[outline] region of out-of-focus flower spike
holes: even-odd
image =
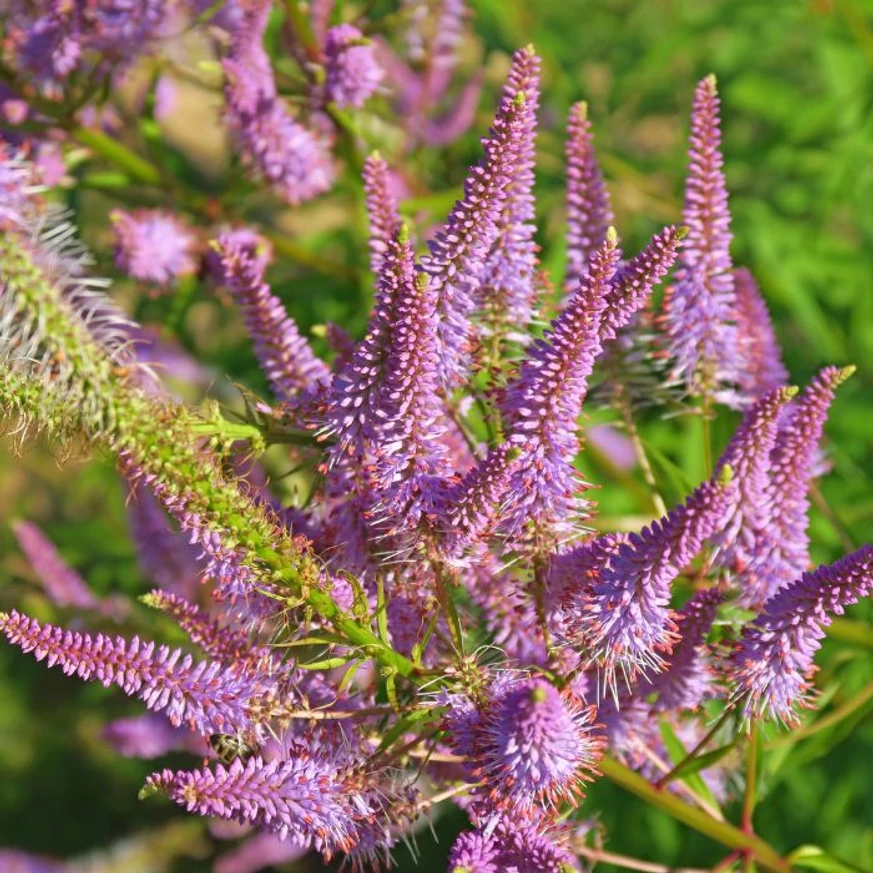
[[[776,443],[780,417],[790,401],[797,393],[798,388],[788,387],[771,390],[748,410],[717,464],[717,471],[729,466],[734,472],[735,499],[720,529],[713,538],[716,548],[713,558],[714,565],[726,569],[735,574],[744,602],[755,603],[760,590],[762,569],[771,561],[773,502],[770,479],[771,454]]]
[[[53,544],[37,526],[24,520],[13,524],[13,530],[17,540],[49,598],[60,608],[72,607],[87,610],[99,609],[100,604],[83,579],[61,556]]]
[[[323,45],[325,36],[328,30],[332,14],[336,5],[336,0],[312,0],[309,4],[309,11],[313,34],[318,45]]]
[[[364,186],[369,224],[370,267],[375,276],[379,276],[384,255],[390,240],[399,230],[401,223],[397,201],[392,191],[389,167],[379,153],[374,153],[365,160],[363,171]]]
[[[649,299],[653,290],[667,274],[676,260],[680,242],[685,237],[685,229],[669,226],[651,239],[647,246],[626,264],[619,268],[606,294],[606,305],[601,324],[601,342],[605,343],[614,338],[621,329],[627,326]]]
[[[37,661],[46,660],[48,667],[59,666],[67,676],[74,674],[85,681],[96,680],[105,686],[116,685],[128,695],[140,697],[151,710],[164,713],[173,726],[186,725],[203,736],[242,729],[251,723],[251,702],[266,691],[264,684],[255,674],[235,667],[226,667],[214,662],[195,662],[191,656],[135,637],[131,640],[99,634],[94,637],[36,621],[14,611],[0,614],[0,630],[10,642],[26,652],[34,652]]]
[[[256,833],[246,839],[235,848],[222,854],[215,862],[213,867],[214,873],[257,873],[267,867],[289,864],[302,858],[309,852],[309,843],[285,839],[269,832],[267,833]]]
[[[679,639],[670,604],[671,584],[684,567],[694,558],[705,541],[715,533],[724,519],[735,493],[730,468],[725,468],[718,480],[705,482],[681,505],[637,534],[608,535],[582,547],[597,559],[589,562],[589,571],[568,585],[563,596],[563,606],[571,637],[590,665],[602,671],[605,687],[615,690],[616,673],[621,673],[630,680],[641,674],[665,669],[666,657]]]
[[[744,632],[730,662],[729,677],[735,685],[734,700],[740,703],[747,719],[774,717],[787,724],[797,723],[796,708],[808,705],[814,667],[813,658],[834,615],[842,615],[846,607],[873,593],[873,547],[867,545],[836,562],[805,573],[766,602],[760,615]]]
[[[294,747],[285,760],[276,759],[267,762],[256,756],[245,762],[237,758],[228,768],[216,763],[214,770],[172,772],[167,770],[150,775],[140,796],[163,792],[190,812],[251,824],[298,843],[311,842],[328,859],[336,851],[348,852],[356,845],[359,836],[357,822],[365,820],[370,812],[364,796],[346,780],[331,759],[302,747]]]
[[[476,113],[484,82],[484,75],[480,70],[465,82],[451,107],[440,116],[427,122],[425,141],[428,146],[439,147],[444,146],[452,142],[465,133],[470,127],[475,119]]]
[[[101,738],[117,752],[126,757],[149,759],[160,757],[174,751],[188,751],[203,755],[207,748],[206,743],[183,728],[173,726],[163,717],[154,713],[147,713],[143,715],[117,719],[107,724],[101,732]]]
[[[170,529],[167,517],[151,492],[144,488],[136,489],[128,487],[126,507],[128,522],[142,572],[149,580],[160,588],[188,598],[195,598],[201,583],[201,575],[196,552],[178,532]]]
[[[222,235],[217,242],[216,249],[220,256],[225,283],[240,307],[257,356],[277,397],[284,401],[291,401],[301,392],[314,391],[329,384],[331,376],[328,366],[314,355],[309,345],[278,299],[271,292],[264,278],[265,264],[255,248],[233,237]]]
[[[594,254],[584,279],[565,309],[542,338],[533,343],[521,365],[519,376],[508,388],[503,408],[509,427],[509,441],[518,447],[520,454],[513,468],[504,530],[515,539],[531,526],[542,532],[558,526],[571,533],[578,513],[575,496],[581,486],[574,465],[575,456],[579,449],[578,420],[595,360],[601,351],[600,328],[607,291],[616,271],[620,256],[614,231]]]
[[[836,389],[855,372],[855,366],[841,367],[824,367],[786,411],[780,423],[779,432],[771,457],[772,536],[780,556],[771,565],[772,575],[760,593],[759,604],[805,571],[809,565],[809,541],[808,532],[809,489],[815,474],[815,467],[825,423]]]
[[[772,389],[787,383],[789,376],[782,360],[782,353],[776,338],[770,314],[756,282],[750,272],[745,267],[734,270],[734,285],[736,300],[735,316],[737,325],[738,339],[742,347],[743,366],[740,373],[739,388],[743,395],[753,400]]]
[[[451,82],[452,75],[457,64],[458,50],[464,36],[469,12],[464,0],[439,0],[435,17],[432,41],[428,47],[427,65],[423,83],[421,99],[425,108],[433,106],[442,98]]]
[[[342,24],[331,28],[327,31],[324,43],[325,80],[324,85],[325,99],[340,108],[360,108],[375,93],[382,81],[384,74],[375,57],[373,45],[364,36],[359,29],[349,24]]]
[[[367,444],[377,441],[386,415],[391,412],[386,403],[386,388],[392,351],[401,341],[398,330],[401,297],[415,298],[416,278],[414,270],[414,257],[407,226],[399,225],[386,241],[385,253],[381,260],[378,292],[367,332],[351,360],[335,378],[332,391],[330,432],[336,438],[335,458],[351,453],[361,456]]]
[[[197,241],[192,230],[176,217],[160,210],[138,210],[131,212],[115,209],[110,214],[115,236],[115,261],[118,268],[134,279],[164,285],[179,277],[192,274],[196,271],[198,263],[196,255]]]
[[[579,102],[571,108],[568,122],[566,147],[567,201],[567,266],[564,286],[566,294],[572,294],[578,286],[587,268],[588,261],[593,253],[605,240],[607,231],[614,221],[609,195],[596,156],[586,102]]]
[[[643,680],[635,690],[635,696],[641,698],[653,693],[658,695],[653,707],[660,712],[694,709],[708,696],[714,696],[713,673],[706,660],[704,643],[715,618],[718,607],[725,595],[718,588],[710,588],[696,593],[675,616],[680,639],[666,659],[663,671]]]
[[[679,257],[680,267],[666,295],[661,320],[667,352],[672,357],[671,380],[684,385],[693,394],[710,396],[726,390],[730,396],[741,369],[740,347],[734,320],[736,308],[730,246],[730,217],[720,144],[719,99],[714,75],[700,81],[695,93],[691,122],[689,173],[686,186],[683,220],[689,231]]]
[[[240,144],[242,155],[287,202],[294,205],[310,199],[327,190],[333,182],[334,170],[326,143],[315,133],[293,118],[278,95],[269,58],[263,47],[263,37],[272,4],[267,0],[254,0],[244,5],[241,19],[233,31],[228,56],[223,64],[226,78],[225,93],[230,126]]]
[[[353,359],[356,348],[356,343],[352,336],[342,327],[333,322],[329,322],[324,325],[324,336],[330,348],[335,354],[332,366],[334,373],[338,373]]]
[[[525,126],[530,120],[525,108],[529,96],[523,90],[510,97],[503,96],[488,137],[483,140],[484,158],[470,173],[466,179],[463,199],[455,204],[445,224],[429,243],[429,254],[421,258],[421,271],[429,277],[431,288],[437,300],[440,373],[443,383],[450,387],[460,384],[465,378],[472,326],[470,316],[479,301],[483,266],[499,233],[498,223],[505,204],[508,186],[516,169],[520,144],[525,139]],[[523,49],[515,53],[509,79],[533,83],[538,60],[530,49]]]
[[[514,64],[503,90],[503,102],[509,102],[518,94],[525,94],[520,133],[516,145],[518,151],[506,190],[506,197],[498,223],[499,234],[483,268],[481,293],[485,322],[489,330],[499,335],[513,329],[525,329],[530,321],[537,292],[538,247],[536,240],[534,187],[535,143],[537,121],[536,114],[539,107],[539,60],[528,47],[529,62]]]
[[[69,867],[68,862],[52,859],[47,857],[13,849],[0,849],[0,868],[11,873],[68,873]]]

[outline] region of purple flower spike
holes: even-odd
[[[293,118],[278,95],[269,59],[263,47],[263,37],[272,4],[266,0],[255,0],[244,7],[242,18],[233,32],[229,53],[224,65],[226,80],[225,92],[230,126],[239,142],[244,160],[256,169],[273,188],[290,204],[296,205],[328,190],[333,181],[334,171],[327,146],[320,137]]]
[[[494,331],[504,332],[509,328],[525,328],[530,321],[537,289],[538,247],[536,240],[534,182],[536,115],[539,105],[539,59],[532,54],[528,63],[514,65],[504,89],[503,100],[507,103],[520,93],[526,95],[521,117],[521,133],[517,142],[518,154],[507,188],[502,214],[498,221],[499,235],[485,264],[481,280],[483,303],[489,328]]]
[[[509,486],[509,478],[513,463],[519,454],[519,449],[507,442],[490,451],[487,457],[470,470],[450,495],[447,513],[447,529],[452,547],[457,553],[469,546],[486,539],[494,533],[500,520],[500,514]]]
[[[137,696],[153,711],[164,712],[173,726],[186,725],[203,736],[237,730],[250,723],[249,702],[265,689],[254,675],[242,670],[224,667],[214,662],[195,662],[190,655],[134,637],[131,641],[99,634],[95,637],[39,622],[13,611],[0,614],[0,629],[10,642],[27,652],[34,652],[38,661],[46,660],[49,667],[59,665],[66,675],[76,674],[85,681],[95,679],[105,686],[118,685],[128,696]]]
[[[171,616],[194,644],[211,658],[228,663],[239,663],[253,660],[252,655],[257,656],[259,647],[252,645],[247,635],[241,631],[229,626],[223,626],[217,621],[209,616],[199,607],[191,603],[178,595],[158,590],[154,590],[141,598],[144,603]],[[262,657],[269,659],[265,649],[262,653]]]
[[[775,553],[770,566],[772,574],[764,583],[759,602],[763,601],[797,577],[809,567],[809,538],[807,533],[809,504],[808,493],[815,474],[815,466],[825,422],[837,387],[854,373],[855,367],[825,367],[786,411],[780,423],[779,433],[771,457],[772,535]]]
[[[688,227],[688,235],[680,255],[680,267],[665,299],[662,320],[667,350],[673,359],[670,379],[685,385],[692,394],[713,394],[736,383],[741,365],[736,327],[732,322],[735,311],[734,282],[729,248],[731,240],[728,198],[723,171],[723,159],[720,151],[719,100],[714,75],[700,81],[695,93],[691,122],[689,174],[685,192],[684,222]]]
[[[739,389],[744,396],[754,400],[770,390],[786,384],[788,380],[788,373],[782,361],[782,355],[767,306],[753,277],[747,269],[742,268],[734,270],[734,284],[736,299],[736,318],[739,340],[741,344],[743,365],[739,381]]]
[[[448,869],[449,873],[501,873],[505,869],[501,863],[501,854],[500,847],[496,838],[492,836],[487,836],[480,831],[467,831],[460,834],[453,845],[450,855]]]
[[[324,45],[325,71],[325,98],[340,108],[360,108],[375,93],[383,78],[384,74],[375,57],[373,46],[355,26],[344,24],[328,29]]]
[[[396,199],[393,193],[388,164],[377,154],[372,154],[365,160],[363,176],[369,227],[370,268],[376,277],[380,274],[382,261],[390,239],[399,231],[401,222]]]
[[[247,329],[255,347],[255,352],[277,397],[284,401],[290,401],[302,391],[309,391],[328,384],[331,377],[329,367],[314,355],[309,345],[278,299],[271,292],[264,279],[265,263],[258,249],[235,235],[222,235],[216,244],[226,284],[243,313]]]
[[[188,598],[195,598],[201,586],[201,576],[196,552],[178,532],[170,529],[168,520],[153,494],[146,489],[128,488],[126,507],[129,526],[142,572],[154,585]]]
[[[415,529],[423,517],[430,518],[440,505],[447,470],[443,403],[440,396],[437,296],[426,275],[418,274],[411,286],[402,287],[396,303],[394,333],[386,369],[384,419],[377,448],[376,477],[382,488],[381,508],[392,520],[391,531],[398,533]]]
[[[672,267],[676,259],[680,242],[684,236],[684,229],[668,226],[653,238],[645,248],[618,270],[606,295],[606,305],[601,324],[601,342],[605,343],[614,338],[622,328],[626,327],[648,300],[652,292]]]
[[[697,592],[677,614],[676,619],[680,639],[665,662],[664,671],[644,680],[635,691],[635,696],[642,698],[654,692],[658,695],[654,707],[659,712],[696,709],[705,698],[714,694],[713,684],[714,678],[706,660],[704,643],[716,615],[717,609],[723,598],[723,593],[714,588]]]
[[[238,757],[228,768],[216,763],[214,770],[172,772],[168,769],[151,775],[143,790],[144,795],[161,790],[190,812],[232,820],[262,828],[298,843],[310,842],[328,858],[336,851],[349,852],[358,841],[358,822],[368,818],[369,810],[365,797],[344,779],[330,758],[301,747],[291,748],[288,759],[266,762],[259,757],[253,757],[244,763]]]
[[[255,833],[231,851],[223,853],[214,863],[214,873],[257,873],[265,868],[277,865],[287,865],[304,857],[309,851],[309,843],[299,843],[292,840],[283,839],[272,833]]]
[[[23,521],[13,524],[13,531],[21,548],[51,601],[61,608],[71,607],[87,610],[99,609],[100,604],[80,575],[63,559],[51,542],[36,525]]]
[[[192,231],[177,218],[159,210],[140,210],[130,213],[115,209],[110,215],[114,228],[116,246],[115,257],[118,268],[133,278],[158,284],[167,284],[176,278],[194,273],[197,267],[195,256],[196,239]]]
[[[595,154],[591,124],[587,112],[587,104],[581,101],[571,108],[568,124],[566,149],[567,179],[567,263],[565,285],[565,292],[570,295],[575,291],[586,271],[590,257],[606,238],[607,231],[614,221],[608,192]]]
[[[814,669],[813,660],[834,614],[843,615],[844,608],[873,593],[873,547],[867,545],[834,563],[805,573],[797,580],[777,593],[768,601],[752,626],[746,629],[731,660],[730,677],[736,684],[734,698],[742,703],[745,716],[750,719],[774,717],[789,725],[798,723],[796,707],[807,705]]]
[[[386,388],[392,351],[399,343],[398,313],[401,297],[413,298],[417,295],[413,253],[406,227],[398,227],[388,239],[381,260],[378,292],[366,335],[349,363],[340,371],[333,383],[331,410],[331,432],[338,442],[333,456],[339,458],[344,454],[363,455],[365,447],[379,440],[384,418],[390,411],[386,404]]]
[[[450,855],[448,871],[452,873],[574,873],[580,869],[573,854],[553,838],[558,835],[544,828],[513,820],[505,819],[500,821],[493,833],[480,830],[464,832],[457,838]]]
[[[767,587],[766,579],[771,560],[773,506],[770,478],[771,454],[776,442],[780,417],[788,402],[797,392],[797,388],[777,388],[767,394],[749,409],[718,463],[717,470],[731,468],[734,475],[735,499],[721,528],[713,539],[715,545],[714,564],[735,573],[745,603],[756,604],[762,586]]]
[[[590,664],[603,672],[606,687],[615,689],[615,673],[620,670],[629,680],[641,673],[663,671],[668,653],[678,640],[677,629],[669,604],[671,584],[684,567],[693,559],[705,541],[719,529],[736,491],[725,476],[720,481],[702,483],[683,505],[636,534],[602,536],[578,550],[588,556],[587,571],[564,592],[563,604],[571,636]]]
[[[509,493],[510,505],[504,527],[508,535],[518,539],[528,526],[572,533],[577,513],[575,494],[581,488],[573,461],[579,449],[578,421],[594,362],[601,350],[600,327],[605,305],[605,299],[620,258],[614,232],[595,253],[582,283],[563,312],[541,339],[534,342],[522,364],[518,378],[508,389],[504,407],[510,430],[509,442],[518,447],[520,454],[514,466]]]
[[[499,806],[507,805],[524,813],[530,813],[538,806],[556,806],[563,802],[577,803],[583,782],[592,779],[603,745],[592,729],[594,707],[584,708],[563,696],[544,679],[529,679],[515,684],[504,690],[489,708],[483,726],[482,753],[479,757],[481,771],[491,803]]]
[[[101,733],[101,738],[118,753],[126,757],[149,759],[157,758],[174,751],[189,751],[199,754],[205,753],[207,746],[203,739],[198,738],[182,728],[173,727],[162,717],[153,713],[149,713],[140,716],[117,719],[107,724]]]
[[[525,125],[530,125],[530,115],[525,108],[529,95],[523,90],[510,97],[504,96],[494,120],[489,137],[483,140],[484,158],[469,174],[465,183],[464,198],[455,204],[444,226],[429,243],[429,254],[421,259],[421,271],[428,276],[437,301],[440,359],[440,375],[445,385],[454,386],[464,381],[472,327],[469,316],[479,301],[483,265],[499,233],[498,223],[505,205],[508,186],[518,167],[519,150],[527,135]],[[529,48],[515,53],[509,79],[534,85],[539,61]]]

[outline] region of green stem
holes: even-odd
[[[712,476],[713,468],[711,413],[711,399],[707,393],[703,396],[702,411],[703,454],[704,458],[705,476],[708,478]]]
[[[161,187],[163,182],[160,170],[153,164],[128,148],[118,141],[99,130],[82,127],[76,127],[70,131],[71,136],[80,143],[96,152],[111,162],[125,170],[133,179],[139,182]]]
[[[688,766],[692,762],[698,757],[710,741],[728,718],[732,710],[728,706],[712,727],[707,733],[687,755],[655,783],[656,789],[662,789],[681,774]]]
[[[740,850],[751,855],[763,869],[772,873],[791,873],[789,864],[775,849],[756,835],[747,833],[730,823],[718,821],[699,809],[685,802],[671,792],[657,788],[637,773],[611,759],[604,759],[599,766],[600,772],[615,784],[664,812],[685,825],[731,849]]]

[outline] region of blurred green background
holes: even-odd
[[[839,394],[828,430],[834,471],[821,485],[828,503],[855,545],[870,540],[873,511],[873,40],[873,3],[860,0],[535,0],[476,0],[474,26],[479,40],[466,48],[466,70],[484,64],[488,82],[475,129],[484,132],[510,51],[532,41],[545,62],[538,190],[544,264],[558,274],[563,258],[563,123],[570,103],[587,99],[621,234],[633,251],[661,224],[680,219],[688,111],[694,84],[706,73],[716,72],[723,100],[726,166],[734,218],[735,260],[753,270],[769,303],[792,377],[803,384],[823,363],[856,363],[860,371]],[[136,705],[100,688],[79,685],[4,646],[0,648],[0,846],[17,846],[61,857],[81,854],[173,817],[169,805],[135,800],[150,763],[119,759],[100,744],[96,734],[107,715],[137,712]],[[756,826],[781,851],[807,842],[820,845],[866,871],[873,868],[873,720],[869,704],[835,730],[824,731],[797,745],[789,756],[770,754]],[[123,498],[109,465],[96,461],[59,468],[48,454],[37,450],[15,459],[0,454],[0,503],[10,518],[24,515],[42,524],[67,557],[100,590],[144,590],[123,520]],[[608,785],[598,783],[582,811],[606,824],[611,849],[666,864],[712,865],[726,852]],[[365,322],[370,291],[359,273],[331,276],[299,267],[278,268],[275,286],[295,318],[307,329],[333,318],[359,334]],[[348,220],[349,192],[338,191],[288,223],[305,245],[357,270],[363,259],[359,226]],[[264,386],[232,312],[207,316],[218,328],[205,339],[180,322],[182,339],[201,356],[243,383]],[[843,700],[873,680],[873,648],[833,642],[825,645],[823,677]],[[48,616],[4,522],[0,535],[2,554],[0,608],[17,605]],[[475,131],[427,163],[427,187],[438,192],[459,184],[478,150]],[[699,472],[688,424],[649,422],[660,450],[677,460],[692,480]],[[461,815],[438,821],[438,846],[425,829],[418,837],[422,873],[445,870],[445,856]],[[836,529],[821,512],[813,512],[814,557],[832,561],[844,549]],[[140,302],[138,314],[153,320],[177,317],[172,299]],[[208,870],[207,859],[188,858],[176,864],[179,871]],[[873,619],[869,603],[852,610],[854,618]],[[604,509],[623,506],[604,489]],[[413,870],[411,859],[401,852],[400,871]]]

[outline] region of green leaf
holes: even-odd
[[[824,873],[866,873],[863,869],[852,864],[827,854],[824,850],[819,847],[811,845],[806,845],[797,849],[789,855],[788,859],[793,866],[805,869],[820,871]]]
[[[692,768],[694,764],[700,762],[698,757],[681,775],[677,773],[677,777],[699,796],[716,809],[720,809],[719,804],[704,780],[697,770]],[[675,732],[671,724],[664,719],[660,726],[663,739],[670,758],[670,764],[675,765],[687,757],[690,750],[686,749],[684,744]]]

